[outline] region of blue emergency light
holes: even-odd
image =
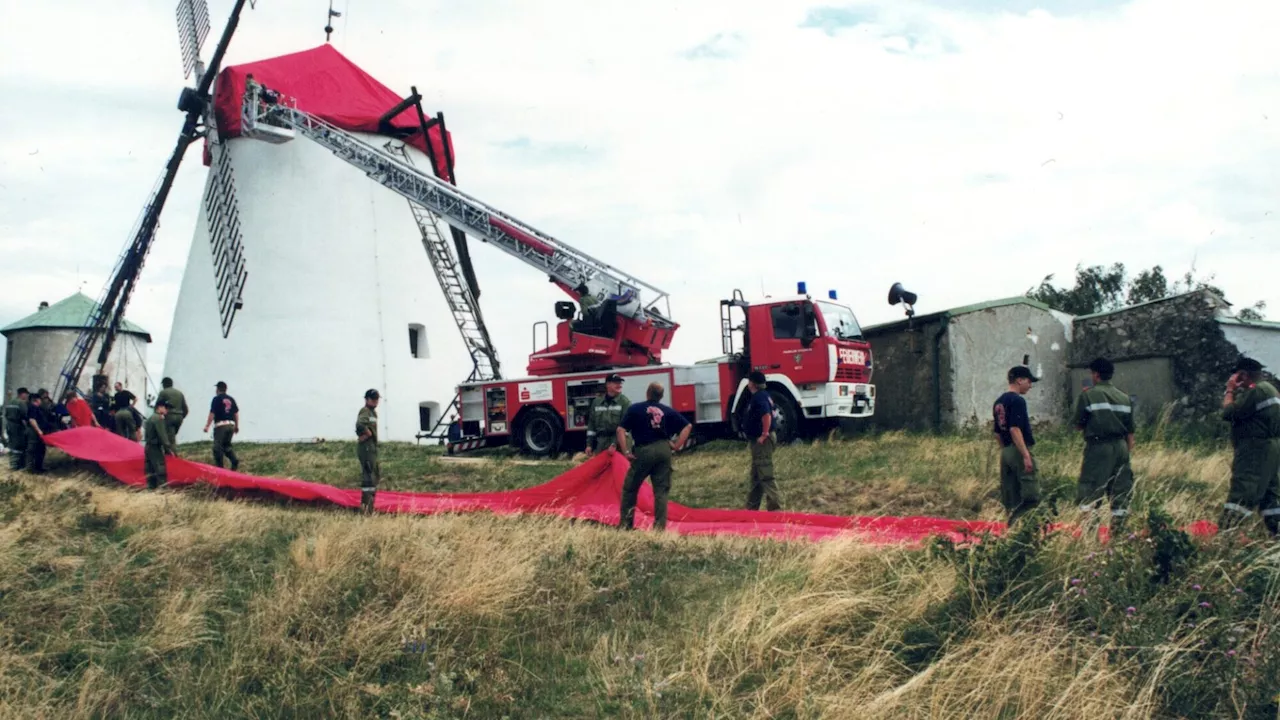
[[[806,295],[806,284],[803,280],[797,283],[797,295]]]
[[[837,295],[836,291],[833,289],[829,291],[829,298],[832,300],[837,300]]]

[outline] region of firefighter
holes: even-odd
[[[634,528],[634,512],[639,490],[646,477],[650,478],[654,501],[654,529],[661,531],[666,527],[668,496],[671,485],[673,451],[679,451],[688,439],[692,426],[684,416],[660,402],[665,391],[661,383],[653,382],[646,389],[646,402],[631,404],[615,432],[616,447],[632,462],[622,490],[619,527],[628,530]],[[628,450],[627,432],[634,439],[635,452]],[[676,441],[669,439],[678,432]]]
[[[171,438],[176,445],[177,436],[185,418],[190,413],[183,392],[173,387],[173,380],[167,376],[161,380],[162,388],[158,395],[157,402],[162,399],[168,403],[168,408],[165,420]]]
[[[135,441],[139,439],[139,426],[134,415],[135,411],[130,402],[131,393],[123,390],[123,394],[117,393],[113,401],[114,413],[114,424],[115,432],[123,437]]]
[[[1223,418],[1231,423],[1231,433],[1234,452],[1230,487],[1219,524],[1220,528],[1233,527],[1259,511],[1269,532],[1274,536],[1280,533],[1280,398],[1274,386],[1262,379],[1262,366],[1256,359],[1241,357],[1228,381],[1223,401]]]
[[[997,398],[993,406],[994,432],[1001,448],[1000,467],[1000,482],[1001,502],[1007,513],[1009,525],[1039,503],[1040,491],[1036,465],[1031,449],[1035,443],[1024,396],[1038,380],[1026,366],[1015,366],[1007,372],[1008,390]]]
[[[632,403],[622,392],[624,379],[615,373],[606,378],[604,397],[594,398],[588,407],[586,456],[591,457],[598,451],[603,451],[615,445],[616,430],[626,412]]]
[[[766,378],[761,371],[752,371],[748,378],[748,387],[751,392],[744,428],[750,451],[750,473],[746,509],[758,511],[763,496],[768,511],[781,510],[780,496],[774,479],[773,457],[776,441],[776,433],[773,427],[774,404],[766,388]]]
[[[227,384],[221,380],[215,384],[216,394],[211,401],[210,408],[203,431],[208,432],[213,426],[213,446],[212,450],[215,463],[219,468],[223,467],[224,458],[229,459],[231,463],[231,471],[238,470],[238,459],[232,447],[233,436],[238,433],[239,409],[235,399],[226,393]]]
[[[29,399],[29,393],[26,387],[20,387],[11,401],[4,409],[5,428],[7,435],[10,454],[10,469],[16,472],[25,468],[27,440],[26,422]]]
[[[1098,509],[1104,496],[1109,499],[1112,531],[1117,531],[1123,526],[1128,515],[1133,483],[1130,455],[1134,446],[1134,426],[1129,395],[1111,384],[1115,366],[1108,358],[1099,357],[1090,364],[1093,386],[1083,391],[1076,401],[1074,412],[1074,426],[1084,434],[1085,446],[1077,488],[1077,501],[1082,512],[1091,513]]]
[[[176,450],[166,417],[170,409],[169,401],[164,398],[158,398],[155,403],[154,412],[144,423],[145,448],[144,453],[144,468],[148,489],[155,489],[167,483],[166,455],[176,455]]]
[[[34,474],[39,474],[45,471],[43,466],[46,450],[43,438],[45,434],[49,430],[50,422],[47,412],[42,405],[43,400],[40,394],[29,395],[29,401],[25,418],[25,425],[24,429],[26,434],[25,457],[26,470]]]
[[[381,394],[375,389],[368,389],[365,394],[365,403],[358,413],[356,422],[357,448],[357,455],[361,468],[361,490],[362,494],[361,511],[367,514],[372,512],[377,489],[380,479],[380,469],[378,461],[377,408]]]

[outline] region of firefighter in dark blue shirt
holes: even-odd
[[[758,510],[764,497],[767,511],[776,511],[781,509],[780,497],[774,477],[773,457],[776,441],[776,433],[772,426],[774,404],[766,386],[766,378],[761,371],[752,371],[748,377],[748,387],[751,392],[744,429],[750,452],[751,464],[746,509]]]
[[[660,402],[664,393],[664,387],[655,381],[646,388],[646,402],[631,404],[615,432],[616,448],[632,462],[622,490],[619,527],[629,530],[634,528],[634,513],[639,489],[646,477],[650,477],[654,500],[654,530],[662,530],[666,527],[668,496],[671,485],[673,451],[681,450],[693,427],[684,416]],[[634,455],[627,444],[628,431],[635,442]],[[675,442],[670,438],[678,432]]]
[[[1008,525],[1039,503],[1040,493],[1036,464],[1031,449],[1035,443],[1024,396],[1038,380],[1026,366],[1015,366],[1007,372],[1008,390],[993,403],[994,432],[1000,444],[1000,480],[1001,502],[1008,515]]]

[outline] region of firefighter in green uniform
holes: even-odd
[[[1082,512],[1091,513],[1097,510],[1103,498],[1109,499],[1111,514],[1111,530],[1122,528],[1128,515],[1133,483],[1130,457],[1134,444],[1134,428],[1131,403],[1128,395],[1110,383],[1114,373],[1114,364],[1106,358],[1097,358],[1089,365],[1094,385],[1083,391],[1077,399],[1073,414],[1075,427],[1083,432],[1085,447],[1077,489],[1077,501]]]
[[[4,415],[5,427],[10,455],[10,469],[16,471],[24,469],[26,452],[26,422],[29,393],[26,387],[19,387],[12,401],[4,407]]]
[[[615,445],[617,428],[631,404],[630,400],[622,393],[623,378],[616,374],[611,374],[606,378],[605,395],[594,399],[588,408],[586,453],[589,458],[599,451],[603,451]]]
[[[173,387],[173,380],[167,376],[161,381],[162,388],[157,397],[157,402],[162,399],[169,405],[165,419],[172,442],[176,445],[178,433],[189,410],[183,392]]]
[[[1262,366],[1256,359],[1240,358],[1228,383],[1223,402],[1223,418],[1232,424],[1231,434],[1234,453],[1229,491],[1219,524],[1224,529],[1235,526],[1258,511],[1272,536],[1280,535],[1280,398],[1275,387],[1262,379]]]
[[[177,455],[173,439],[170,433],[166,416],[170,410],[169,402],[163,398],[157,398],[154,412],[144,423],[144,436],[145,440],[144,457],[144,468],[148,489],[155,489],[167,483],[166,455]]]
[[[634,526],[634,512],[640,487],[646,478],[650,477],[654,506],[654,530],[664,530],[667,522],[667,507],[672,475],[672,454],[683,447],[693,427],[686,418],[671,407],[661,404],[664,388],[660,383],[652,382],[646,390],[646,401],[630,405],[615,433],[617,448],[631,463],[622,491],[619,527],[630,531]],[[628,432],[635,441],[635,454],[628,450]],[[671,437],[677,433],[678,437],[672,442]]]
[[[367,514],[373,511],[376,490],[380,480],[380,470],[378,460],[378,437],[376,408],[381,397],[376,389],[370,389],[365,394],[365,405],[359,411],[356,422],[356,433],[358,442],[357,453],[362,472],[361,488],[362,494],[361,511]]]

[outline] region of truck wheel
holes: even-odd
[[[554,411],[545,407],[536,407],[529,410],[521,422],[518,436],[522,449],[531,455],[543,457],[555,454],[558,450],[563,434],[562,421]]]
[[[768,391],[778,411],[779,417],[773,429],[776,434],[778,444],[788,444],[800,435],[799,415],[795,405],[789,393],[771,388]]]

